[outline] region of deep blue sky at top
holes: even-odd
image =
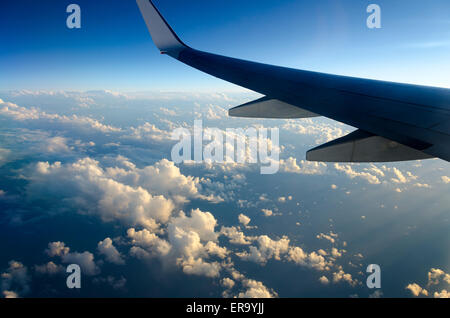
[[[318,0],[314,1],[292,0],[154,0],[157,6],[181,38],[192,47],[220,54],[273,64],[338,74],[450,87],[450,0]],[[165,56],[161,56],[153,44],[134,0],[5,0],[0,2],[0,89],[58,89],[75,90],[108,89],[127,91],[160,90],[184,91],[193,90],[236,90],[234,86],[201,73]],[[382,29],[371,30],[366,27],[366,8],[371,3],[378,3],[382,9]],[[79,4],[82,11],[82,29],[71,30],[66,27],[66,6],[71,3]]]

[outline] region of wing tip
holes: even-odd
[[[154,43],[158,48],[162,54],[176,55],[182,50],[188,47],[177,35],[170,26],[154,4],[151,0],[136,0],[138,6],[152,38]]]

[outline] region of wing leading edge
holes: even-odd
[[[266,96],[262,99],[231,109],[230,116],[262,118],[297,118],[319,116],[325,116],[358,128],[368,135],[361,146],[361,135],[349,135],[346,140],[358,137],[352,147],[353,156],[336,156],[336,151],[344,148],[326,144],[320,149],[312,149],[306,159],[317,161],[356,161],[391,161],[424,159],[436,157],[450,161],[450,90],[441,88],[429,87],[347,77],[293,69],[242,60],[218,55],[192,49],[181,41],[150,0],[136,0],[154,42],[160,51],[192,67],[216,77],[260,93]],[[358,149],[364,149],[364,154],[358,155]]]

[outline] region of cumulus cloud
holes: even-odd
[[[417,297],[417,296],[421,295],[428,296],[428,291],[422,288],[422,287],[415,283],[411,284],[408,284],[406,287],[406,289],[410,291],[413,295]]]
[[[271,216],[273,215],[273,211],[269,209],[261,209],[261,212],[267,217]]]
[[[235,283],[233,280],[227,277],[222,279],[221,284],[228,289],[230,289],[234,287]]]
[[[327,165],[324,163],[316,162],[312,162],[301,160],[298,164],[296,158],[290,157],[286,160],[280,159],[280,171],[289,173],[293,173],[309,175],[318,175],[326,173]]]
[[[100,270],[96,263],[95,264],[94,255],[90,252],[86,251],[82,253],[76,252],[70,252],[70,248],[66,246],[64,242],[58,242],[50,242],[46,251],[47,254],[52,257],[59,256],[61,259],[62,263],[69,264],[76,264],[80,266],[82,273],[90,276],[99,274]]]
[[[333,278],[332,278],[334,283],[345,282],[347,282],[349,285],[354,286],[359,282],[351,277],[353,276],[347,272],[346,274],[342,268],[339,268],[338,271],[333,273]]]
[[[351,165],[343,165],[336,163],[335,162],[334,167],[337,171],[339,171],[345,173],[346,175],[352,179],[359,177],[360,178],[364,179],[371,184],[379,184],[381,183],[378,177],[368,172],[358,172],[354,170],[353,169]]]
[[[442,182],[444,182],[446,184],[450,183],[450,177],[446,176],[442,176],[441,178]]]
[[[319,278],[319,282],[324,285],[325,285],[329,284],[329,280],[326,276],[322,276]]]
[[[220,233],[215,232],[217,221],[210,212],[204,212],[198,209],[191,210],[189,217],[182,210],[177,217],[172,217],[166,228],[167,238],[164,238],[146,229],[140,231],[130,228],[127,233],[133,246],[130,250],[130,254],[139,258],[146,259],[153,257],[158,257],[167,263],[174,263],[181,268],[184,273],[191,275],[199,275],[209,277],[218,277],[222,267],[221,263],[210,258],[224,259],[229,253],[227,249],[218,245],[217,240]]]
[[[251,219],[247,216],[243,214],[240,214],[238,217],[240,223],[244,225],[244,226],[248,226],[249,222],[250,224]]]
[[[64,273],[65,269],[62,265],[58,265],[51,261],[48,262],[48,263],[40,265],[35,265],[35,271],[40,274],[52,275]]]
[[[278,294],[274,291],[268,288],[261,282],[255,280],[249,279],[245,279],[242,283],[245,289],[244,291],[239,293],[238,297],[241,298],[273,298],[278,297]]]
[[[256,240],[257,246],[250,246],[248,251],[240,252],[235,255],[239,256],[242,259],[264,264],[270,259],[273,258],[277,260],[281,260],[281,255],[286,253],[289,248],[289,244],[290,240],[286,237],[282,237],[281,239],[277,240],[273,240],[266,235],[260,235]]]
[[[238,230],[237,228],[233,226],[234,227],[222,227],[220,233],[222,235],[223,235],[228,238],[231,244],[246,245],[247,245],[251,243],[251,241],[255,238],[246,236],[243,232]]]
[[[108,237],[98,243],[98,250],[100,254],[104,255],[109,262],[119,265],[121,265],[125,264],[125,262],[122,256],[116,248],[112,243],[112,240]]]
[[[320,255],[316,252],[307,253],[300,247],[293,247],[289,249],[289,253],[287,259],[299,265],[311,268],[322,271],[328,269],[328,265],[326,260],[324,256]]]
[[[336,239],[337,239],[338,235],[332,232],[329,232],[329,234],[320,233],[315,237],[319,239],[323,239],[327,240],[332,243],[335,243]]]
[[[349,132],[349,129],[344,129],[335,125],[314,120],[307,118],[309,119],[295,120],[287,120],[285,124],[281,127],[284,129],[296,134],[302,135],[306,135],[315,136],[315,143],[319,144],[327,142],[343,136]]]
[[[9,266],[7,270],[1,274],[1,289],[4,297],[9,298],[15,298],[24,296],[30,292],[30,286],[31,278],[28,272],[27,267],[20,262],[13,260],[9,262]]]
[[[169,225],[169,232],[176,227],[181,228],[186,231],[190,231],[194,232],[198,234],[201,240],[208,241],[213,241],[217,240],[218,233],[215,232],[215,228],[217,224],[217,222],[213,215],[209,212],[203,212],[198,209],[193,209],[191,213],[190,217],[187,217],[184,212],[180,212],[178,217],[173,218]]]
[[[134,187],[115,180],[108,171],[103,169],[97,161],[90,158],[85,158],[71,164],[62,164],[58,162],[51,164],[47,162],[39,162],[30,178],[29,193],[33,196],[44,197],[50,195],[55,199],[59,198],[71,203],[84,213],[99,215],[104,221],[109,222],[117,220],[132,226],[139,225],[151,229],[155,229],[159,227],[158,223],[167,222],[175,207],[173,201],[161,195],[152,195],[145,189],[139,186]]]
[[[36,108],[28,108],[19,106],[13,103],[1,101],[0,106],[0,115],[18,121],[40,122],[42,125],[55,124],[63,125],[68,128],[73,129],[73,128],[95,130],[104,133],[118,132],[122,129],[107,125],[106,125],[92,118],[88,117],[73,115],[69,116],[63,115],[46,113]]]
[[[416,283],[411,283],[406,286],[406,289],[410,291],[412,295],[416,297],[421,296],[431,296],[435,298],[449,298],[450,294],[450,275],[442,270],[437,268],[431,268],[427,275],[428,276],[427,287],[425,288]]]

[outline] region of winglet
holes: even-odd
[[[144,19],[148,29],[155,44],[162,53],[167,53],[173,57],[178,58],[178,53],[187,47],[179,38],[172,29],[154,5],[151,0],[136,0],[139,8]]]

